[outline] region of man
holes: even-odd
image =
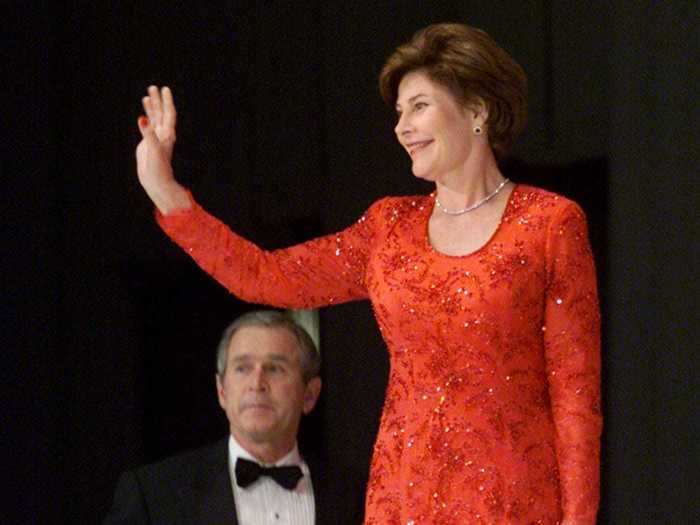
[[[321,389],[320,356],[306,331],[283,314],[272,310],[247,313],[236,320],[225,331],[218,348],[216,383],[219,402],[229,421],[230,437],[212,446],[187,453],[124,474],[118,484],[112,509],[104,523],[163,524],[225,524],[248,525],[265,524],[306,525],[332,523],[360,523],[363,496],[349,476],[335,473],[328,467],[321,468],[312,456],[301,458],[296,439],[301,417],[314,409]],[[332,504],[324,500],[331,484],[333,494],[346,494]]]

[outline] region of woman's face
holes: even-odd
[[[471,153],[474,143],[473,128],[477,117],[474,112],[460,105],[447,89],[429,79],[427,75],[419,70],[405,74],[399,85],[396,109],[399,118],[394,130],[399,142],[405,148],[412,160],[412,171],[415,176],[432,181],[440,180],[452,174],[460,175]]]

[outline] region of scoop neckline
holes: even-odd
[[[510,213],[513,204],[515,193],[520,189],[520,184],[515,182],[497,225],[493,232],[482,246],[470,252],[463,254],[452,255],[440,251],[433,246],[429,237],[429,222],[435,203],[435,191],[428,195],[433,205],[425,207],[427,211],[425,218],[423,241],[428,251],[438,256],[450,259],[459,259],[468,258],[476,255],[488,248],[492,243],[500,231],[502,227],[504,220]]]

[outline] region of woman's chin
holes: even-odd
[[[428,170],[422,169],[414,165],[412,169],[412,172],[415,177],[428,181],[433,182],[435,179],[432,172]]]

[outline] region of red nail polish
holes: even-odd
[[[146,127],[149,125],[149,121],[147,117],[146,116],[142,116],[140,117],[139,118],[139,123],[140,127]]]

